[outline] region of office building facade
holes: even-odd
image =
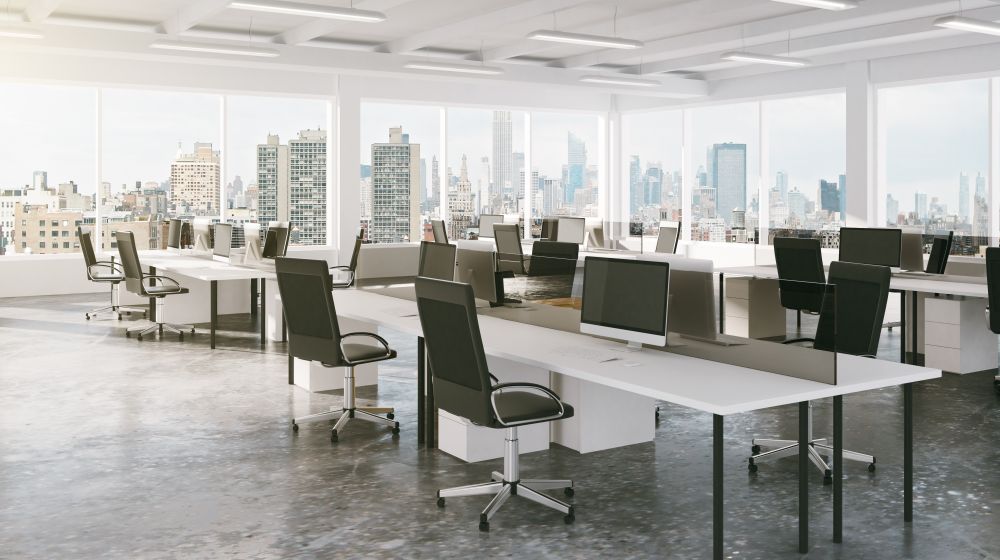
[[[171,165],[170,173],[171,201],[178,214],[189,214],[197,216],[218,216],[220,212],[220,165],[219,152],[214,150],[211,143],[196,142],[194,146],[194,151],[190,153],[179,153]]]
[[[378,243],[406,242],[419,239],[421,228],[418,196],[419,192],[419,175],[420,145],[409,143],[409,135],[404,133],[402,127],[395,127],[389,129],[389,141],[385,143],[376,143],[371,146],[373,204],[370,239]]]

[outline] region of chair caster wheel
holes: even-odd
[[[831,485],[833,484],[833,479],[832,474],[828,469],[824,475],[823,482],[824,486]]]
[[[297,433],[299,430],[299,425],[293,421],[292,424],[292,431]]]
[[[485,521],[480,521],[479,526],[479,530],[482,532],[489,532],[490,528],[490,526],[489,522]]]
[[[751,473],[756,473],[758,470],[758,465],[751,461],[748,465],[748,471]]]
[[[336,431],[335,429],[331,431],[331,442],[337,442],[339,438],[338,439],[337,429]]]
[[[125,334],[126,338],[130,338],[131,337],[131,333],[127,332]]]
[[[395,416],[394,417],[394,413],[390,412],[391,413],[387,413],[386,418],[390,420],[393,420]]]
[[[874,473],[876,469],[875,463],[870,463],[867,468],[869,473]]]
[[[567,497],[573,497],[575,493],[575,491],[573,487],[566,487],[564,490],[564,495]]]
[[[438,507],[441,508],[445,507],[446,502],[445,498],[441,497],[438,497],[436,502]]]
[[[195,330],[193,327],[190,331],[190,334],[195,334]]]
[[[762,449],[760,445],[753,445],[751,449],[753,454],[755,455],[760,453]]]
[[[87,321],[88,320],[89,321],[91,317],[90,314],[86,314],[85,316]]]
[[[400,433],[400,429],[398,425],[394,427],[393,427],[391,431],[391,432],[394,436],[399,434]]]
[[[141,341],[143,338],[141,334],[139,335],[137,335],[137,340]]]
[[[575,514],[571,508],[570,513],[569,513],[564,516],[564,520],[565,524],[572,524],[575,520]]]

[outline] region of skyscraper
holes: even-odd
[[[195,143],[193,153],[179,153],[171,165],[171,201],[180,213],[189,213],[201,216],[211,216],[218,215],[220,211],[220,163],[218,151],[213,151],[211,143]]]
[[[645,176],[645,205],[650,206],[660,206],[661,200],[663,185],[663,172],[659,162],[651,162],[647,164]]]
[[[716,199],[717,215],[728,224],[732,225],[732,210],[746,210],[746,144],[723,143],[714,145],[711,149],[710,172],[711,185],[717,190]]]
[[[421,228],[418,197],[419,189],[419,176],[420,144],[409,144],[409,135],[403,133],[402,127],[389,128],[389,142],[372,144],[372,178],[373,206],[370,238],[375,242],[385,243],[414,241],[420,239]]]
[[[918,220],[922,222],[927,220],[928,214],[927,194],[918,192],[915,195],[915,213]]]
[[[326,172],[327,146],[326,130],[305,130],[299,132],[299,136],[288,142],[289,166],[289,221],[293,232],[298,230],[298,243],[310,245],[324,245],[326,241],[326,216],[327,200],[326,196],[327,178]]]
[[[778,190],[781,202],[787,202],[788,190],[788,178],[787,174],[783,171],[778,171],[776,175],[775,186]]]
[[[32,185],[34,189],[44,189],[48,187],[47,180],[47,171],[33,171],[33,178]]]
[[[899,205],[899,201],[894,198],[891,194],[886,194],[886,220],[888,225],[898,225]]]
[[[833,213],[841,211],[841,195],[839,185],[831,181],[820,180],[820,209],[826,212]]]
[[[846,181],[847,183],[846,174],[841,174],[838,176],[840,213],[840,218],[842,222],[846,222]]]
[[[568,132],[567,147],[567,169],[564,187],[565,201],[572,206],[575,200],[576,191],[584,186],[586,174],[587,155],[585,142],[571,132]]]
[[[289,155],[288,146],[281,144],[278,135],[268,135],[266,144],[261,144],[257,146],[258,221],[266,226],[270,221],[289,221]]]
[[[640,159],[638,155],[630,155],[629,172],[629,184],[630,214],[635,215],[644,202],[644,190],[643,177]]]
[[[448,235],[450,239],[465,239],[469,228],[471,227],[475,217],[472,188],[468,173],[467,158],[463,153],[459,178],[455,188],[448,192],[449,210]]]
[[[970,190],[969,177],[966,173],[962,172],[959,178],[959,210],[958,214],[961,222],[968,223],[969,217]]]
[[[492,187],[489,197],[492,204],[499,196],[501,200],[504,195],[513,195],[513,178],[514,178],[512,138],[512,125],[510,111],[493,111],[492,138],[492,164],[491,181]],[[494,208],[495,211],[501,208]]]

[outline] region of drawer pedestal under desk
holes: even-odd
[[[998,364],[998,338],[989,329],[985,313],[988,300],[981,298],[967,298],[959,296],[929,296],[924,299],[924,313],[923,317],[925,366],[953,373],[967,373],[996,368]]]
[[[725,278],[725,317],[724,332],[730,335],[756,339],[786,335],[786,310],[781,306],[778,288],[779,284],[777,280],[735,276]]]

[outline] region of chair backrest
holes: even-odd
[[[98,262],[92,242],[90,232],[84,232],[82,227],[77,226],[77,232],[82,253],[84,257],[88,272],[88,278],[90,274],[90,267],[91,267]]]
[[[986,249],[986,270],[988,293],[989,325],[990,330],[995,333],[1000,334],[1000,247],[990,247]]]
[[[517,224],[494,224],[493,229],[498,254],[501,261],[514,261],[518,263],[522,263],[523,252],[519,232],[519,228]]]
[[[781,305],[787,309],[820,312],[824,296],[822,285],[826,282],[822,259],[820,240],[816,239],[778,237],[773,240],[774,250],[779,279],[779,294]]]
[[[950,231],[947,236],[938,236],[934,238],[930,255],[929,256],[925,272],[933,274],[944,274],[946,269],[948,260],[952,245],[954,232]]]
[[[431,220],[434,242],[439,243],[448,243],[447,233],[445,225],[444,220]]]
[[[120,231],[115,232],[115,236],[123,270],[124,270],[126,287],[128,291],[143,296],[147,295],[142,279],[142,270],[137,251],[134,239],[134,234],[130,231]]]
[[[349,270],[352,272],[356,272],[357,270],[359,258],[360,253],[363,242],[362,238],[360,236],[356,237],[349,266]]]
[[[532,250],[532,258],[529,272],[529,276],[566,275],[574,275],[576,271],[579,248],[578,244],[566,242],[546,241],[535,241]]]
[[[277,257],[274,263],[286,322],[289,342],[289,355],[303,360],[316,361],[332,366],[339,366],[345,363],[340,347],[341,336],[332,293],[332,282],[327,262],[323,260]]]
[[[656,245],[655,252],[660,253],[664,253],[675,254],[677,248],[680,235],[681,222],[665,222],[660,225]]]
[[[454,280],[456,269],[456,262],[457,246],[449,244],[424,241],[421,243],[418,270],[418,276],[447,280]]]
[[[891,276],[890,267],[837,261],[830,264],[829,283],[834,286],[833,296],[825,298],[815,339],[814,348],[855,355],[876,355],[883,323]]]
[[[428,278],[418,277],[415,282],[416,299],[433,382],[435,404],[442,409],[481,425],[490,425],[494,418],[490,401],[491,383],[476,312],[473,291],[471,285]]]
[[[558,218],[543,218],[541,226],[541,230],[540,234],[541,238],[546,240],[555,241],[558,233]]]

